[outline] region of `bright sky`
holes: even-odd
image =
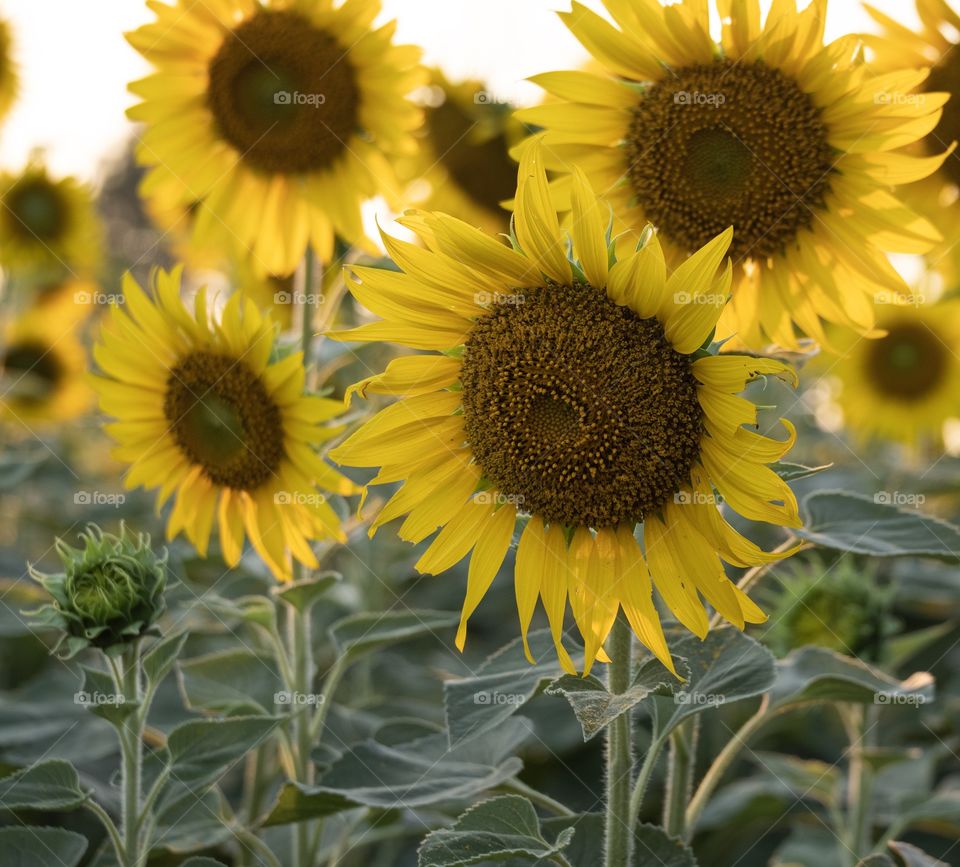
[[[146,65],[121,35],[153,17],[140,0],[0,0],[0,13],[12,23],[22,78],[21,98],[0,132],[0,168],[19,168],[34,148],[43,148],[54,171],[94,179],[104,158],[121,148],[132,128],[123,113],[131,101],[125,83],[146,73]],[[527,103],[534,101],[541,91],[523,80],[536,72],[574,67],[586,55],[553,12],[569,8],[569,0],[383,0],[384,16],[398,18],[398,39],[423,46],[427,63],[441,66],[452,78],[478,77],[486,80],[496,97]],[[830,39],[849,31],[873,29],[858,0],[830,0],[827,28]],[[917,21],[911,0],[873,0],[873,4],[909,26]],[[587,0],[587,5],[598,8],[599,0]]]

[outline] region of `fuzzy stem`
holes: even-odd
[[[630,819],[630,809],[632,758],[631,714],[627,711],[611,722],[606,729],[606,810],[605,867],[628,867],[631,859],[632,837],[632,827]],[[608,688],[611,693],[617,694],[625,692],[629,687],[631,679],[631,651],[632,633],[624,616],[621,612],[615,621],[610,635],[609,650],[611,661],[608,674]]]
[[[122,829],[126,867],[145,867],[146,853],[142,851],[141,838],[142,735],[146,712],[145,708],[139,707],[124,719],[118,733],[122,757]],[[133,642],[125,649],[121,658],[121,693],[126,703],[139,703],[141,699],[140,657],[139,642]]]
[[[666,796],[664,807],[664,828],[671,836],[684,837],[686,828],[686,811],[691,789],[694,772],[697,732],[696,719],[682,722],[670,736],[670,751],[668,765]]]

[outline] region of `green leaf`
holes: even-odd
[[[521,639],[517,638],[494,653],[479,667],[473,676],[445,681],[444,686],[444,704],[449,736],[452,742],[494,729],[508,719],[543,686],[553,682],[564,674],[557,658],[549,629],[529,633],[529,644],[534,658],[540,660],[536,665],[530,665],[524,657]],[[582,656],[574,659],[574,664],[579,665]]]
[[[804,527],[795,531],[797,535],[814,543],[831,549],[880,557],[924,556],[936,558],[953,563],[960,562],[960,528],[938,518],[896,504],[898,492],[879,492],[873,496],[841,490],[818,490],[807,495],[803,502]]]
[[[229,840],[233,835],[231,828],[232,817],[229,805],[218,788],[214,788],[199,796],[180,788],[181,797],[160,807],[153,845],[154,849],[161,848],[174,853],[183,854],[208,849]]]
[[[527,720],[513,719],[506,721],[494,731],[450,745],[446,733],[425,736],[403,744],[387,745],[371,739],[356,745],[334,762],[316,787],[287,784],[264,824],[275,825],[328,815],[358,806],[386,809],[407,808],[466,800],[499,785],[516,775],[522,767],[522,762],[512,755],[529,736],[530,726]]]
[[[788,788],[792,796],[798,800],[814,800],[826,806],[838,806],[840,801],[842,778],[836,766],[817,760],[800,758],[786,754],[751,751],[750,756],[769,774],[777,781]]]
[[[860,660],[844,656],[826,648],[812,646],[799,648],[777,663],[776,681],[771,692],[771,709],[813,701],[842,701],[866,704],[917,705],[931,701],[934,695],[932,678],[927,672],[918,672],[905,681],[900,682],[869,667]]]
[[[249,751],[264,742],[281,722],[281,718],[258,716],[195,720],[177,726],[169,735],[167,745],[171,778],[178,785],[196,791],[212,784],[217,780]]]
[[[394,643],[448,629],[459,622],[460,613],[423,610],[405,610],[355,614],[339,620],[330,627],[329,633],[339,653],[351,660]]]
[[[813,476],[833,467],[833,463],[822,465],[815,467],[808,467],[801,464],[782,461],[768,465],[782,479],[787,482],[795,481]]]
[[[31,826],[0,828],[0,850],[4,867],[77,867],[84,855],[88,845],[87,839],[80,834],[60,828]]]
[[[270,656],[256,654],[245,649],[223,651],[179,662],[178,668],[181,691],[188,707],[195,710],[231,713],[246,713],[269,714],[275,710],[278,692],[284,687],[275,662]]]
[[[640,824],[637,828],[635,837],[636,841],[636,859],[638,864],[648,864],[660,867],[697,867],[697,863],[693,853],[681,840],[669,836],[662,828],[647,824]]]
[[[166,636],[154,643],[144,655],[142,662],[143,671],[149,685],[156,689],[173,667],[188,637],[188,633],[186,631]]]
[[[943,836],[956,837],[960,834],[960,790],[944,789],[933,793],[920,802],[909,806],[896,818],[896,825],[901,828],[917,828]]]
[[[932,857],[915,846],[911,844],[900,841],[891,841],[888,845],[891,851],[895,853],[903,863],[904,867],[949,867],[946,863]]]
[[[885,854],[874,854],[857,862],[856,867],[897,867],[893,860]]]
[[[419,850],[419,867],[462,867],[486,861],[520,858],[536,862],[547,860],[566,847],[574,833],[573,829],[566,829],[559,834],[555,843],[548,843],[543,837],[535,808],[526,798],[514,795],[507,795],[482,802],[461,814],[451,828],[434,831],[425,838]]]
[[[50,811],[75,809],[83,805],[90,795],[81,789],[77,772],[71,764],[62,760],[55,759],[41,762],[0,779],[0,809],[11,810],[28,809]]]
[[[735,628],[725,627],[713,630],[702,641],[694,635],[677,627],[670,627],[667,636],[673,656],[686,659],[690,671],[688,683],[674,692],[670,704],[665,698],[657,701],[657,736],[664,736],[685,719],[721,705],[754,697],[765,693],[773,684],[775,677],[774,657],[766,647]]]
[[[301,612],[308,612],[326,593],[329,589],[341,580],[341,576],[338,572],[328,571],[320,573],[316,576],[285,585],[280,589],[275,591],[276,595]]]
[[[682,683],[667,670],[657,659],[650,657],[641,663],[632,684],[623,694],[611,694],[600,680],[592,675],[585,678],[569,675],[565,675],[552,683],[546,690],[547,694],[564,696],[570,704],[582,728],[584,741],[588,741],[614,720],[655,692],[671,694],[682,687]],[[679,660],[678,673],[686,679],[690,672],[684,660]]]
[[[276,609],[272,600],[267,597],[259,595],[251,595],[230,599],[207,593],[198,600],[195,607],[207,609],[220,619],[227,621],[239,621],[259,625],[269,629],[275,625],[276,619]]]
[[[81,705],[95,715],[101,717],[115,726],[122,724],[124,720],[139,709],[141,703],[127,700],[122,694],[118,694],[112,677],[104,671],[82,666],[83,684],[80,691],[74,694],[74,702]]]
[[[225,865],[221,862],[208,857],[191,857],[180,864],[180,867],[225,867]]]

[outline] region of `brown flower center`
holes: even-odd
[[[189,461],[202,467],[205,474],[213,484],[239,490],[252,491],[274,476],[284,455],[284,433],[280,411],[268,393],[261,379],[241,360],[208,352],[194,352],[183,359],[172,369],[167,381],[164,409],[174,439]]]
[[[349,53],[333,36],[314,27],[306,17],[290,10],[260,10],[227,34],[219,50],[210,63],[207,101],[221,136],[237,149],[245,163],[267,173],[295,174],[326,169],[339,157],[358,125],[359,89]]]
[[[948,349],[936,335],[923,325],[911,322],[905,322],[885,326],[888,332],[886,336],[877,340],[870,341],[867,356],[867,367],[870,380],[881,393],[902,401],[910,402],[923,400],[941,385],[949,367]]]
[[[802,229],[809,227],[829,191],[832,153],[820,111],[791,78],[763,64],[719,60],[713,63],[678,69],[645,91],[635,107],[626,143],[628,174],[638,205],[667,238],[684,249],[695,251],[732,224],[736,228],[730,252],[734,259],[770,257],[782,253]]]
[[[18,181],[9,189],[4,197],[4,216],[13,234],[30,241],[53,242],[62,236],[69,222],[69,205],[56,185],[45,177],[31,176]]]
[[[2,368],[5,378],[12,381],[7,387],[11,397],[26,404],[34,404],[41,403],[52,395],[63,378],[65,371],[52,348],[38,342],[27,341],[8,346],[2,358]]]
[[[689,358],[672,349],[657,319],[643,319],[590,286],[548,286],[525,290],[520,304],[497,304],[473,326],[465,347],[461,375],[466,436],[484,476],[502,493],[514,497],[523,510],[564,526],[608,527],[639,521],[665,504],[689,478],[690,470],[698,457],[703,429],[702,414]]]
[[[938,63],[932,68],[923,88],[928,92],[949,92],[951,97],[944,107],[940,122],[928,138],[933,153],[940,153],[955,141],[960,140],[960,107],[957,103],[960,92],[960,48],[954,47],[947,51]],[[960,186],[960,159],[954,154],[947,158],[941,169],[953,183]]]

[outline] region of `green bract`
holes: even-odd
[[[164,610],[164,592],[166,585],[166,550],[158,557],[150,547],[150,536],[138,533],[134,537],[122,524],[119,536],[104,532],[93,524],[79,536],[83,546],[75,549],[59,538],[55,543],[63,565],[63,572],[47,575],[30,568],[30,573],[53,597],[52,601],[31,613],[39,625],[56,628],[63,633],[55,649],[64,658],[70,658],[86,647],[95,647],[106,651],[129,643],[148,633]]]

